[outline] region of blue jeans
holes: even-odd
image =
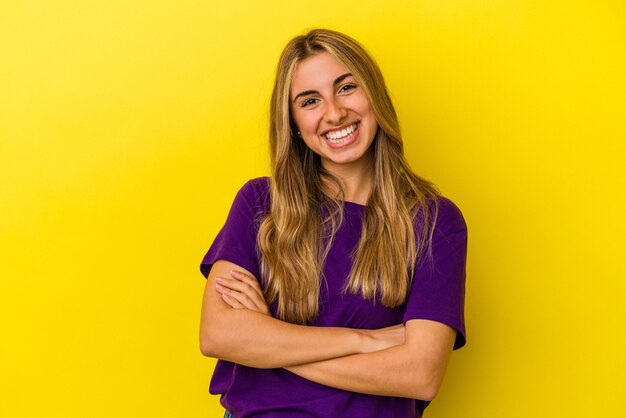
[[[227,411],[226,410],[223,418],[233,418],[233,417],[230,412]]]

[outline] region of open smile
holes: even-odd
[[[334,145],[339,145],[343,144],[347,142],[354,137],[358,128],[359,123],[355,122],[345,128],[329,131],[322,135],[327,141]]]

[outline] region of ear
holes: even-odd
[[[293,119],[293,118],[290,117],[290,127],[292,136],[294,136],[300,138],[301,138],[301,133],[298,128]]]

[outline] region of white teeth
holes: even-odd
[[[326,139],[335,144],[344,142],[350,137],[352,133],[356,130],[357,124],[354,124],[340,131],[336,131],[325,134]]]

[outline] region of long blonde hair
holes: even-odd
[[[301,324],[309,323],[317,317],[323,264],[332,243],[334,234],[343,219],[342,199],[333,199],[323,192],[330,181],[341,191],[341,181],[323,168],[317,155],[312,152],[296,134],[297,129],[290,114],[289,100],[291,83],[298,63],[312,55],[327,51],[344,64],[352,73],[364,90],[370,102],[379,126],[372,145],[374,164],[373,186],[365,211],[360,240],[354,254],[353,265],[344,290],[375,302],[379,297],[385,307],[398,307],[405,301],[417,263],[429,254],[437,211],[436,198],[438,192],[432,184],[413,173],[405,159],[397,116],[378,66],[359,43],[345,35],[331,30],[317,29],[291,40],[285,48],[279,61],[271,102],[270,129],[271,179],[270,184],[271,210],[260,226],[258,239],[265,296],[269,304],[278,301],[277,317],[289,322]],[[416,218],[421,225],[414,234]],[[435,202],[434,211],[430,210],[430,202]]]

